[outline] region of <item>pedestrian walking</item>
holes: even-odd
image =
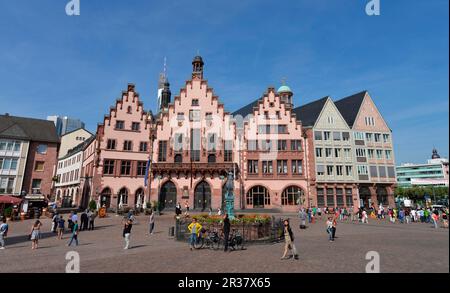
[[[153,235],[154,228],[155,224],[155,220],[153,211],[150,210],[149,223],[149,234],[152,235]]]
[[[228,214],[226,213],[224,216],[223,226],[224,238],[224,250],[225,252],[228,251],[229,241],[229,237],[231,226],[231,225]]]
[[[288,252],[290,251],[292,252],[292,256],[295,260],[299,259],[297,251],[294,242],[294,235],[292,230],[290,226],[289,220],[284,220],[284,226],[283,233],[281,236],[285,241],[285,247],[283,255],[281,258],[281,260],[289,259],[287,257]]]
[[[409,208],[408,207],[405,211],[405,216],[406,224],[410,224],[411,222],[411,213]]]
[[[300,224],[299,228],[302,229],[306,229],[306,220],[307,216],[305,210],[302,208],[299,213],[300,223]]]
[[[337,223],[337,219],[335,216],[332,221],[332,239],[334,240],[336,237]]]
[[[331,217],[328,217],[328,220],[326,222],[326,228],[327,226],[326,230],[329,236],[329,241],[332,242],[334,241],[332,230],[333,228],[333,221]]]
[[[361,219],[362,223],[368,223],[368,216],[366,210],[363,210],[361,214]]]
[[[432,218],[433,224],[435,229],[437,229],[440,227],[438,226],[439,220],[439,216],[438,211],[435,210],[432,214]]]
[[[188,216],[189,214],[189,204],[187,200],[185,202],[185,216]]]
[[[191,223],[188,227],[188,230],[190,234],[190,249],[191,251],[194,249],[194,245],[197,241],[199,235],[202,228],[202,227],[197,221],[195,218],[193,218]]]
[[[30,233],[30,239],[32,242],[32,249],[38,249],[38,243],[40,236],[40,231],[42,224],[39,220],[36,220],[34,224],[32,225]]]
[[[57,235],[57,236],[59,240],[61,240],[64,233],[65,227],[65,221],[62,215],[61,214],[58,220]]]
[[[58,213],[54,213],[52,219],[52,223],[51,232],[55,233],[57,232],[57,228],[59,217]]]
[[[448,212],[444,210],[442,214],[442,217],[444,228],[448,228]]]
[[[133,225],[133,221],[129,218],[126,218],[125,221],[123,232],[123,237],[125,241],[125,245],[124,249],[127,250],[128,250],[130,246],[130,242],[131,230]]]
[[[179,218],[179,217],[182,213],[182,211],[181,204],[178,202],[175,208],[175,213],[177,218]]]
[[[95,211],[89,211],[88,214],[89,223],[88,230],[92,230],[93,232],[94,228],[94,223],[95,219],[97,216],[97,212]]]
[[[0,224],[0,248],[1,250],[5,249],[5,239],[6,239],[9,228],[5,217],[3,217],[2,222],[2,224]]]
[[[80,230],[83,231],[88,229],[88,225],[89,219],[88,214],[88,210],[85,210],[81,215],[81,221]]]
[[[71,246],[71,245],[74,239],[75,241],[75,243],[77,247],[79,243],[78,240],[78,233],[80,228],[77,220],[76,219],[73,223],[72,233],[71,238],[67,246]]]

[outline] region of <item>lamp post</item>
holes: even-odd
[[[221,181],[221,193],[222,191],[221,198],[221,202],[220,209],[223,210],[224,206],[224,182],[225,176],[221,175],[219,177]]]
[[[160,185],[162,178],[162,176],[160,175],[157,176],[158,182],[158,197],[157,208],[156,206],[158,215],[162,214],[161,213],[160,209],[161,205],[161,183]]]

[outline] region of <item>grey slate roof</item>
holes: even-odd
[[[59,143],[60,141],[56,131],[56,127],[52,121],[31,118],[19,117],[7,115],[0,115],[0,137],[14,139],[18,139],[35,141],[40,142]]]
[[[258,98],[258,99],[243,107],[232,113],[233,116],[240,115],[244,118],[248,115],[251,114],[253,114],[254,107],[256,107],[261,99],[262,98]]]
[[[297,121],[298,120],[302,121],[302,125],[305,126],[314,126],[326,102],[329,98],[330,97],[325,97],[296,108],[292,111],[296,114]]]
[[[335,102],[335,104],[338,109],[343,117],[346,121],[349,126],[352,127],[354,123],[367,91],[362,91],[362,92],[349,96]]]

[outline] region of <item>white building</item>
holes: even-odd
[[[80,180],[81,172],[83,161],[83,148],[86,142],[82,142],[77,146],[69,151],[66,155],[58,159],[58,162],[56,175],[58,179],[55,185],[56,189],[56,200],[61,207],[73,207],[81,193],[80,188]]]

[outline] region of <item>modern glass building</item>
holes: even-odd
[[[61,136],[67,133],[71,132],[80,128],[85,128],[85,125],[81,120],[67,117],[68,116],[49,116],[48,115],[47,120],[52,121],[54,122],[56,127],[58,136]]]
[[[424,164],[405,164],[396,167],[397,179],[399,187],[405,187],[430,185],[437,186],[448,186],[449,181],[448,178],[448,160],[440,157],[435,149],[433,152],[432,160],[428,160],[428,163]]]

